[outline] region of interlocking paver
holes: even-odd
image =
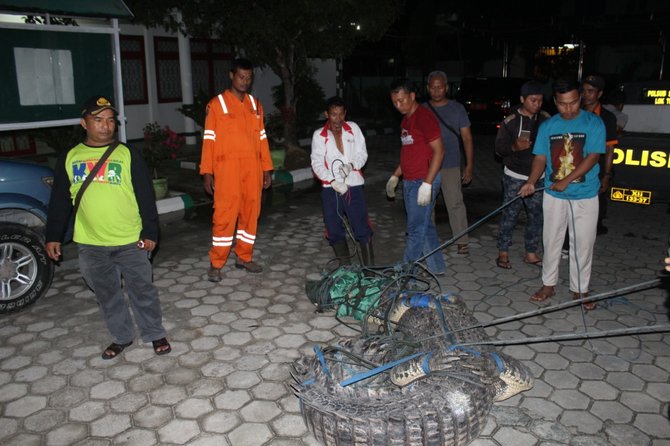
[[[134,413],[142,407],[149,401],[146,395],[142,393],[126,393],[116,398],[109,402],[110,406],[114,411],[124,413]]]
[[[141,374],[143,375],[136,376],[130,379],[128,387],[130,391],[137,392],[148,392],[155,389],[160,388],[163,384],[163,376],[156,374]]]
[[[151,446],[157,444],[156,435],[154,431],[146,429],[129,429],[114,437],[114,445],[133,446]]]
[[[501,427],[492,437],[501,444],[512,444],[520,446],[531,446],[536,444],[537,440],[532,434],[525,432],[521,432],[517,430],[507,427]]]
[[[197,422],[190,420],[172,420],[165,426],[159,429],[158,433],[161,443],[168,443],[185,444],[190,440],[199,434],[200,431]]]
[[[626,423],[632,420],[634,415],[632,411],[617,401],[596,401],[591,408],[590,412],[604,421],[610,420],[616,423]]]
[[[87,433],[86,425],[82,424],[65,424],[57,427],[46,434],[46,446],[69,446],[86,437]]]
[[[165,406],[147,405],[132,415],[135,424],[141,427],[154,428],[164,425],[168,420],[172,419],[172,413],[170,408]]]
[[[60,425],[66,418],[66,411],[51,409],[47,409],[38,412],[25,418],[23,421],[23,425],[26,430],[34,432],[44,432],[50,430],[56,426]]]
[[[570,439],[570,432],[566,427],[556,422],[542,421],[532,422],[530,430],[544,441],[540,444],[550,444],[547,442],[554,441],[561,444],[566,444]]]
[[[235,411],[219,410],[205,417],[203,423],[203,428],[208,432],[221,433],[225,433],[229,432],[241,423],[241,420]]]
[[[24,434],[19,434],[5,441],[3,439],[3,446],[41,446],[42,442],[42,438],[38,435]]]
[[[568,370],[573,374],[578,377],[584,380],[599,380],[603,378],[607,373],[600,367],[594,364],[588,363],[574,363],[569,366]]]
[[[184,388],[180,386],[168,385],[164,385],[157,389],[150,392],[150,399],[153,404],[162,405],[168,405],[172,406],[176,404],[186,398],[186,392]]]
[[[646,394],[637,392],[621,392],[620,402],[634,412],[637,413],[643,412],[658,413],[660,409],[659,402],[658,400]]]
[[[91,434],[96,437],[112,437],[130,428],[131,426],[131,419],[129,415],[125,414],[109,414],[90,423]]]
[[[100,401],[86,401],[80,405],[69,410],[69,420],[77,422],[89,422],[101,417],[106,413],[105,403]]]
[[[625,372],[612,372],[607,375],[607,381],[617,388],[621,390],[642,390],[644,383],[641,379],[631,373]]]
[[[549,384],[558,389],[573,389],[578,387],[579,380],[576,376],[572,374],[567,371],[561,370],[553,371],[548,371],[544,373],[544,380]]]
[[[668,439],[670,438],[670,424],[667,417],[659,414],[649,414],[646,413],[642,414],[638,414],[635,418],[635,425],[646,434],[652,437]]]
[[[189,419],[196,419],[203,415],[213,411],[213,405],[209,400],[201,398],[189,398],[183,400],[178,404],[176,405],[175,410],[177,417]]]
[[[610,424],[606,426],[605,431],[610,445],[615,446],[645,445],[649,445],[651,442],[649,437],[644,433],[635,427],[627,424]]]
[[[232,444],[239,446],[254,446],[262,444],[272,438],[272,433],[268,427],[264,424],[245,423],[233,430],[229,435]]]
[[[633,365],[631,372],[638,377],[643,380],[647,382],[656,382],[667,383],[669,379],[669,371],[660,368],[653,365]]]
[[[100,383],[94,386],[90,389],[90,394],[91,398],[98,399],[108,400],[113,398],[121,394],[126,391],[125,385],[122,381],[111,380]]]
[[[578,433],[587,434],[594,434],[602,430],[603,422],[595,416],[589,412],[585,411],[572,410],[564,411],[560,417],[561,423],[568,427],[575,428]]]
[[[75,406],[87,399],[87,392],[81,388],[67,387],[52,394],[49,399],[49,406],[56,408],[70,408]]]
[[[6,438],[12,435],[18,431],[18,421],[14,419],[6,418],[0,418],[0,439]]]
[[[226,436],[225,435],[209,434],[205,433],[200,435],[195,439],[189,442],[189,446],[229,446],[230,444]]]
[[[595,400],[614,400],[620,392],[615,388],[606,382],[602,381],[584,381],[580,386],[579,390],[590,397]]]

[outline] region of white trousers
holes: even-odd
[[[567,226],[569,234],[569,241],[570,291],[582,293],[588,292],[592,265],[593,249],[596,237],[597,222],[599,205],[597,196],[588,199],[574,200],[559,199],[545,192],[543,199],[543,214],[544,218],[543,231],[543,240],[544,250],[542,276],[544,286],[556,286],[558,281],[559,265],[561,257],[561,251]]]

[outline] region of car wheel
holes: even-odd
[[[19,310],[35,302],[48,291],[54,272],[54,265],[48,257],[44,245],[43,237],[37,231],[21,225],[9,224],[0,224],[0,313],[8,313]]]

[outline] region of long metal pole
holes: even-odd
[[[659,38],[661,46],[661,56],[659,74],[659,80],[663,80],[664,64],[665,59],[667,44],[667,40],[665,36],[661,30]]]
[[[509,68],[509,46],[508,41],[504,43],[503,57],[502,76],[503,78],[507,78],[509,76],[508,72]]]
[[[119,113],[118,117],[120,125],[118,131],[120,142],[127,142],[126,121],[122,77],[120,47],[120,31],[118,19],[114,18],[112,21],[112,27],[114,31],[112,35],[113,41],[113,50],[114,78],[116,102],[115,105]]]
[[[578,75],[578,81],[581,82],[583,74],[583,70],[584,58],[585,48],[584,43],[581,39],[579,42],[579,54]]]

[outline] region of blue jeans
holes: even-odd
[[[438,174],[432,184],[432,194],[431,203],[427,206],[421,206],[417,205],[418,191],[424,180],[403,180],[403,195],[407,216],[407,240],[403,258],[403,262],[408,263],[413,262],[437,248],[440,244],[434,222],[432,217],[436,199],[440,190],[441,178]],[[428,269],[433,273],[442,273],[447,269],[440,249],[425,259]]]
[[[518,199],[513,203],[507,206],[502,212],[499,227],[498,240],[497,244],[499,251],[507,252],[512,242],[513,231],[515,227],[521,209],[525,208],[527,219],[527,223],[524,235],[524,243],[526,253],[537,253],[543,224],[542,193],[537,192],[532,195],[522,199]],[[516,198],[520,189],[526,181],[514,178],[503,173],[503,182],[504,202],[508,202]],[[543,180],[539,180],[534,187],[539,188],[543,186]]]
[[[85,281],[94,293],[102,311],[103,318],[114,343],[125,344],[131,342],[136,337],[129,309],[124,297],[123,288],[127,291],[134,318],[138,326],[142,340],[147,343],[167,336],[162,323],[162,315],[158,292],[152,281],[152,267],[145,251],[140,249],[134,244],[108,247],[78,244],[80,270]]]

